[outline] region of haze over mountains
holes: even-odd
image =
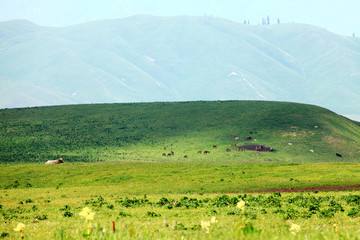
[[[129,18],[97,21],[62,28],[44,27],[20,20],[9,21],[0,23],[0,108],[85,103],[163,101],[212,100],[276,100],[308,103],[320,105],[342,114],[360,115],[360,38],[337,35],[315,26],[298,24],[254,25],[246,25],[219,18],[182,16],[174,17],[157,17],[145,15],[137,15]]]

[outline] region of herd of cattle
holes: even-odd
[[[275,149],[262,145],[247,145],[237,146],[237,142],[233,142],[231,145],[232,147],[236,146],[236,151],[242,151],[246,150],[257,151],[272,152],[276,151]],[[60,158],[56,160],[49,160],[44,164],[57,164],[64,163],[63,159],[61,158]],[[166,154],[167,153],[162,153],[162,156],[170,156],[168,157],[174,156],[174,152],[170,146],[170,152]],[[207,150],[203,151],[200,150],[196,152],[199,154],[210,154],[210,151]],[[254,140],[249,136],[244,139],[245,141],[249,141]],[[240,141],[240,137],[236,137],[235,136],[234,141]],[[342,154],[336,153],[336,156],[342,158]],[[225,152],[231,152],[231,148],[227,148]],[[213,145],[212,148],[217,148],[217,145]],[[256,133],[256,132],[249,131],[250,134]],[[184,158],[188,158],[188,155],[184,155]],[[168,149],[164,146],[164,150]]]
[[[236,147],[236,151],[242,151],[246,150],[259,151],[265,151],[272,152],[276,151],[276,150],[270,147],[267,147],[263,145],[247,145],[237,146],[237,144],[238,143],[234,142],[230,145],[233,147],[235,146]],[[200,150],[196,152],[199,154],[210,154],[210,151],[207,150],[203,151]],[[173,156],[175,152],[171,151],[170,153],[166,154],[167,153],[162,153],[162,156]],[[253,140],[252,137],[249,136],[245,138],[244,141],[249,141]],[[235,136],[234,141],[240,141],[240,138]],[[231,149],[227,147],[226,152],[231,152]],[[217,145],[213,145],[212,147],[217,149]],[[255,133],[256,135],[256,132],[249,131],[251,132],[248,133],[252,134]],[[184,155],[184,158],[188,158],[188,155]],[[168,147],[164,147],[164,150],[168,149],[166,148]],[[172,148],[173,147],[169,148],[172,149]]]

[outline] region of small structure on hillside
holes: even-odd
[[[273,149],[273,148],[262,145],[245,145],[241,146],[237,146],[237,149],[243,149],[255,151],[259,151],[270,152],[276,151],[276,149]]]

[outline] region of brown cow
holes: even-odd
[[[172,154],[170,155],[174,155],[174,152],[173,151],[169,152]]]
[[[189,156],[185,155],[184,154],[184,158],[187,158]]]
[[[166,156],[166,153],[163,153],[162,156]]]
[[[49,160],[44,164],[57,164],[64,163],[62,158],[57,159],[59,160]]]
[[[226,149],[226,152],[230,152],[232,150],[230,149]]]
[[[213,145],[213,148],[216,148],[217,146],[218,145]]]
[[[204,154],[210,154],[210,151],[204,151]]]
[[[203,152],[199,150],[198,153],[201,154]]]
[[[231,146],[236,146],[236,143],[232,143]]]

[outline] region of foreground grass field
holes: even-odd
[[[223,239],[359,239],[360,205],[359,179],[360,175],[360,125],[321,107],[293,103],[236,101],[222,102],[207,102],[117,104],[66,106],[0,110],[0,239]],[[351,192],[322,192],[286,193],[277,191],[270,193],[260,193],[268,190],[283,189],[292,191],[299,188],[311,188],[321,186],[351,186]],[[274,148],[275,152],[247,151],[236,151],[236,146],[259,144]],[[44,161],[62,157],[66,163],[57,165],[45,165]]]
[[[21,164],[1,165],[0,188],[0,232],[4,239],[17,239],[23,236],[26,239],[169,239],[303,239],[356,239],[360,237],[358,230],[360,221],[360,192],[356,190],[348,192],[256,193],[251,191],[279,188],[296,188],[303,187],[356,185],[360,176],[360,164],[354,163],[243,164],[176,162],[162,162],[66,163],[61,165]],[[93,220],[86,220],[78,214],[87,206],[95,215]],[[246,202],[245,212],[235,206],[240,200]],[[22,233],[14,231],[19,223],[26,224]],[[113,220],[115,225],[115,233],[111,232]]]
[[[254,239],[358,239],[360,235],[359,230],[359,204],[360,192],[314,193],[234,194],[220,195],[177,194],[134,196],[125,195],[113,188],[94,188],[70,188],[59,190],[54,194],[52,189],[38,189],[34,191],[24,191],[20,194],[12,190],[3,192],[1,200],[6,202],[1,208],[2,220],[0,226],[2,236],[6,239],[18,239],[22,236],[28,239],[106,239]],[[86,220],[78,214],[87,206],[94,214],[94,220]],[[20,222],[26,226],[21,233],[13,230]],[[245,212],[236,207],[239,201],[245,201]],[[300,230],[296,232],[292,230],[293,224],[299,225]],[[113,234],[112,221],[116,226]]]

